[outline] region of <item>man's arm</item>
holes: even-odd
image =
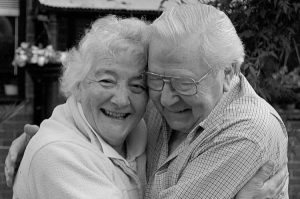
[[[205,147],[200,149],[199,154],[195,154],[190,160],[184,168],[175,184],[165,189],[159,190],[159,198],[163,199],[176,198],[234,198],[238,192],[254,175],[263,164],[259,146],[251,141],[243,138],[238,138],[233,140],[231,139],[215,145]],[[157,182],[153,182],[159,185],[159,181],[163,183],[166,179],[169,174],[160,173],[157,177]],[[162,185],[162,187],[169,185]],[[165,177],[160,177],[165,175]]]
[[[235,198],[236,199],[253,199],[272,198],[276,199],[283,196],[288,196],[288,189],[287,189],[283,187],[288,186],[289,178],[289,174],[287,164],[286,164],[270,179],[269,179],[272,174],[272,172],[274,164],[271,162],[267,162],[264,166],[260,168],[253,178],[249,181],[247,183],[238,193]],[[283,198],[287,198],[289,197],[285,197]]]
[[[28,124],[24,126],[24,133],[22,134],[17,138],[13,141],[5,161],[5,172],[6,182],[8,187],[12,187],[15,174],[17,170],[23,156],[23,154],[28,143],[32,136],[34,136],[39,129],[40,128],[36,125],[30,125]]]

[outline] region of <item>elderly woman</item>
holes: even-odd
[[[16,177],[14,185],[14,198],[30,199],[35,198],[123,198],[142,198],[143,188],[145,181],[145,165],[146,127],[142,119],[148,98],[143,75],[147,61],[147,43],[144,37],[147,33],[147,27],[145,23],[136,19],[126,19],[120,20],[110,16],[98,20],[92,25],[91,29],[80,42],[78,48],[69,52],[61,82],[62,89],[68,99],[66,103],[57,107],[50,118],[42,123],[39,131],[31,140],[27,147]],[[270,191],[275,193],[279,192],[284,183],[284,169],[269,181],[268,165],[257,173],[238,194],[236,198],[244,199],[249,198],[268,198]],[[12,176],[15,162],[12,154],[20,152],[26,143],[24,133],[12,146],[6,161],[6,176]]]
[[[145,162],[146,131],[142,119],[148,99],[145,82],[142,76],[147,62],[146,57],[146,44],[144,39],[146,24],[138,19],[127,19],[119,20],[115,17],[110,16],[96,21],[81,41],[78,48],[70,51],[67,60],[64,64],[64,71],[61,80],[61,86],[67,99],[66,103],[55,108],[51,117],[41,123],[39,132],[31,140],[27,147],[14,184],[14,198],[30,199],[35,198],[45,199],[50,198],[126,198],[130,199],[142,198],[145,175]]]

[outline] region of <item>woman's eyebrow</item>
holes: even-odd
[[[137,75],[132,78],[137,79],[139,79],[137,80],[144,79],[144,72],[145,71],[141,72]]]
[[[99,76],[107,74],[109,75],[116,76],[116,73],[113,71],[106,69],[99,69],[101,70],[97,70],[94,74],[96,77]]]

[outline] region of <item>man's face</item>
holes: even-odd
[[[189,96],[179,94],[171,85],[170,82],[165,83],[162,91],[149,90],[150,97],[160,112],[165,118],[171,128],[180,132],[188,132],[193,128],[195,124],[205,119],[219,101],[223,93],[224,75],[224,71],[220,70],[217,74],[209,73],[197,86],[197,93],[193,95]],[[165,76],[169,76],[191,78],[197,81],[203,77],[211,68],[204,59],[202,59],[198,49],[200,45],[195,35],[188,38],[190,39],[180,39],[177,44],[156,38],[153,38],[150,44],[149,51],[149,58],[148,63],[150,72]]]

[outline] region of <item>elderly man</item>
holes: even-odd
[[[164,12],[150,27],[150,34],[148,69],[146,75],[151,100],[145,118],[148,126],[147,171],[148,184],[145,198],[234,198],[238,192],[241,198],[252,198],[257,195],[248,191],[254,187],[254,191],[260,190],[261,178],[253,178],[258,185],[248,183],[245,189],[249,197],[243,196],[244,191],[239,192],[242,187],[249,181],[263,164],[268,161],[273,162],[272,175],[287,162],[287,134],[283,123],[276,111],[255,93],[253,89],[239,70],[244,58],[244,51],[243,46],[231,22],[225,14],[213,7],[201,4],[191,4],[178,6]],[[287,183],[285,183],[284,192],[280,197],[287,198]],[[9,155],[7,163],[11,163]],[[22,147],[23,142],[17,146]]]
[[[146,193],[147,198],[233,198],[242,187],[266,161],[271,160],[275,163],[274,172],[287,162],[287,132],[279,115],[267,102],[258,96],[245,78],[240,72],[240,67],[244,59],[244,51],[242,43],[235,30],[229,18],[222,12],[212,6],[197,4],[195,5],[182,5],[166,11],[151,25],[151,37],[149,47],[149,54],[147,80],[150,97],[159,112],[152,108],[148,114],[149,139],[148,156],[148,177],[149,181]]]

